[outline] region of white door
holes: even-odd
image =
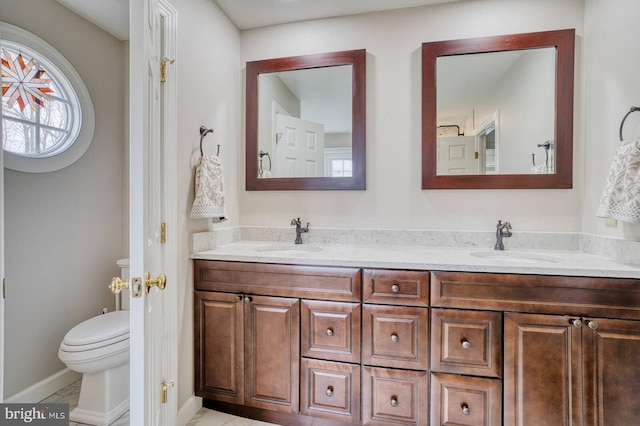
[[[277,114],[276,123],[276,159],[275,163],[276,177],[312,177],[323,176],[324,170],[324,125],[282,114]]]
[[[475,156],[475,137],[471,136],[461,136],[459,137],[439,137],[437,149],[437,175],[455,175],[474,174],[478,173],[477,162]]]
[[[174,222],[171,206],[175,208],[174,194],[175,172],[173,150],[175,146],[170,134],[172,127],[167,122],[171,115],[173,98],[170,94],[167,101],[167,89],[160,82],[160,63],[172,42],[165,38],[166,15],[176,12],[165,2],[157,0],[130,1],[130,230],[130,290],[131,294],[130,313],[131,368],[130,387],[130,425],[173,425],[177,424],[176,395],[176,326],[175,316],[176,274],[172,262],[176,262],[175,243],[168,244],[169,238],[163,238],[163,223]],[[166,273],[166,290],[161,290],[157,284],[147,291],[148,285]],[[175,237],[175,227],[169,230]],[[149,280],[144,276],[149,273]]]

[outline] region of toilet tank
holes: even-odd
[[[130,304],[130,295],[129,290],[125,289],[116,295],[116,310],[129,310]],[[129,269],[130,267],[129,258],[118,259],[116,263],[120,270],[120,277],[123,281],[130,279],[130,274]]]

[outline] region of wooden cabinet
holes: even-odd
[[[254,407],[287,412],[299,412],[298,388],[299,370],[299,300],[294,298],[272,297],[209,292],[195,292],[196,369],[196,394],[202,397]],[[216,362],[204,362],[208,359]]]
[[[566,425],[580,424],[604,426],[637,424],[640,401],[636,396],[640,388],[640,365],[637,361],[640,354],[640,322],[632,321],[585,318],[570,316],[554,316],[523,314],[505,314],[505,342],[510,343],[505,349],[505,406],[505,424]]]

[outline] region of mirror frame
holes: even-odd
[[[574,78],[575,29],[560,30],[433,42],[422,43],[422,189],[572,189]],[[437,57],[540,48],[556,47],[555,118],[556,174],[443,175],[437,175],[437,78],[436,63]]]
[[[288,57],[247,62],[246,71],[246,191],[258,190],[364,190],[366,183],[366,156],[365,152],[366,138],[366,49]],[[352,65],[352,147],[353,173],[352,177],[322,177],[258,178],[258,78],[260,74],[296,70],[337,66]]]

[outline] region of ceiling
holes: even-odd
[[[461,0],[305,0],[213,0],[240,30],[292,22],[365,13],[377,11],[396,9],[457,1]],[[61,4],[98,26],[120,40],[127,40],[129,36],[128,0],[56,0]]]

